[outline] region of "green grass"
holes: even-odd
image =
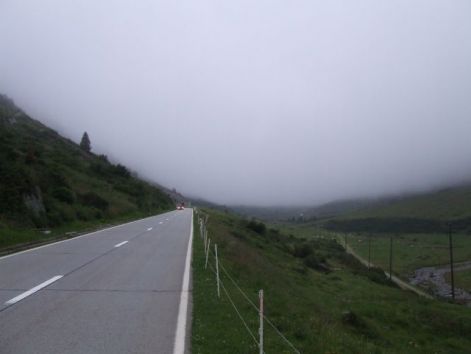
[[[455,187],[433,192],[412,196],[405,197],[394,201],[386,205],[376,206],[353,212],[346,215],[345,218],[367,218],[371,217],[378,218],[387,218],[398,217],[431,219],[444,220],[462,219],[471,217],[471,186],[465,186]]]
[[[122,165],[110,163],[105,155],[97,155],[84,151],[75,143],[61,136],[56,132],[30,117],[15,106],[13,102],[0,94],[0,249],[18,244],[43,241],[47,239],[61,237],[66,231],[78,231],[109,223],[157,213],[173,208],[173,201],[165,192],[142,180]],[[49,229],[53,233],[46,235],[36,229]]]
[[[393,273],[406,280],[412,275],[415,270],[422,267],[449,265],[449,239],[447,234],[399,234],[393,236]],[[371,263],[385,270],[389,270],[389,258],[390,236],[386,234],[371,234]],[[327,231],[308,224],[292,225],[287,224],[280,227],[283,232],[307,239],[321,237],[330,237],[335,236],[343,246],[345,241],[345,234],[338,234]],[[471,235],[465,234],[453,234],[454,263],[471,261]],[[358,255],[367,260],[369,252],[369,234],[348,234],[347,243]],[[455,283],[456,287],[471,291],[469,270],[461,272],[456,272]],[[449,274],[445,280],[449,281]]]
[[[284,234],[288,235],[292,235],[298,238],[303,238],[310,239],[314,237],[318,237],[322,236],[331,235],[332,233],[321,228],[317,226],[313,223],[309,223],[293,224],[286,223],[284,224],[272,224],[271,227],[279,230]]]
[[[0,224],[0,254],[16,250],[19,248],[27,248],[37,244],[51,242],[62,239],[74,237],[80,234],[111,226],[146,217],[150,215],[140,212],[136,212],[122,215],[113,219],[85,221],[75,221],[65,225],[48,229],[36,229],[14,228]]]
[[[335,241],[327,239],[303,241],[269,229],[264,234],[258,234],[247,227],[247,222],[230,214],[209,211],[209,234],[213,244],[217,243],[221,262],[237,283],[248,295],[253,302],[257,303],[258,289],[265,289],[265,312],[272,321],[302,353],[467,353],[471,347],[471,309],[421,298],[390,285],[379,273],[369,272],[343,250]],[[211,270],[204,270],[203,242],[198,233],[198,227],[195,223],[193,266],[193,312],[192,353],[256,353],[258,349],[241,322],[225,295],[217,299],[215,277]],[[257,313],[251,308],[223,273],[221,278],[239,310],[256,337],[258,325]],[[331,272],[325,273],[316,271],[306,266],[306,259],[292,255],[307,245],[312,248],[314,256],[325,261]],[[265,353],[290,353],[289,347],[266,324]]]
[[[454,279],[455,287],[463,289],[471,293],[471,269],[466,269],[468,270],[456,271],[454,273]],[[451,283],[451,277],[450,273],[446,273],[445,278],[447,282]]]
[[[448,235],[440,234],[401,234],[397,235],[393,235],[393,273],[407,279],[409,275],[419,268],[427,266],[433,266],[449,264],[449,242]],[[386,270],[389,269],[389,260],[390,236],[382,234],[371,235],[371,262],[376,265]],[[453,236],[454,262],[461,262],[471,260],[471,235],[457,234]],[[368,235],[347,234],[347,242],[353,250],[365,259],[368,259]],[[342,242],[345,236],[341,236]]]

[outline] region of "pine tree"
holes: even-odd
[[[80,146],[84,151],[89,152],[91,151],[91,145],[89,137],[87,133],[88,132],[84,132],[84,133],[81,140],[80,145]]]

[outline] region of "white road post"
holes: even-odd
[[[219,272],[218,261],[217,244],[215,244],[215,252],[216,270],[217,284],[217,288],[218,298],[220,298],[220,285]]]
[[[260,302],[259,309],[260,325],[259,330],[259,353],[262,354],[264,353],[263,348],[263,317],[264,319],[263,310],[263,302],[264,300],[263,289],[259,291],[259,298]]]
[[[211,239],[208,239],[208,245],[206,251],[205,269],[207,269],[208,258],[209,254],[210,246]]]

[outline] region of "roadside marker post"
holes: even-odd
[[[207,269],[208,258],[209,254],[211,239],[208,239],[208,245],[206,249],[206,256],[205,265],[205,269]]]
[[[264,311],[264,295],[263,290],[262,288],[259,292],[259,301],[260,299],[259,312],[260,323],[259,332],[259,353],[262,354],[264,353],[263,346],[263,339],[264,331],[263,327]]]
[[[218,298],[220,298],[220,283],[219,274],[218,257],[217,248],[217,244],[215,244],[215,254],[216,270],[217,284],[217,288]]]

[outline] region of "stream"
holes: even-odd
[[[451,298],[451,286],[445,279],[445,274],[450,272],[450,265],[445,266],[425,267],[416,269],[413,276],[409,278],[409,284],[430,288],[436,296],[444,298]],[[471,293],[468,292],[455,286],[455,300],[465,303],[469,306],[471,306]],[[465,263],[455,264],[454,269],[455,273],[462,270],[471,269],[471,262],[463,262]]]

